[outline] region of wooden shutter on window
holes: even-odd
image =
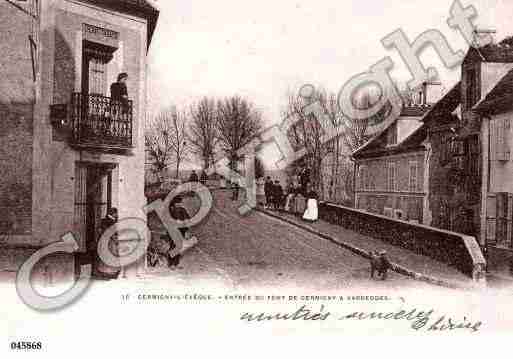
[[[496,245],[497,241],[496,240],[496,222],[497,202],[497,198],[495,193],[489,193],[487,197],[487,203],[486,220],[487,224],[486,233],[486,240],[488,245]]]
[[[492,144],[494,145],[495,160],[500,161],[506,161],[510,159],[509,136],[510,126],[509,119],[498,119],[491,121]]]
[[[409,166],[409,191],[412,192],[417,192],[418,190],[418,162],[416,161],[410,161]]]

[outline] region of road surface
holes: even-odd
[[[199,244],[185,254],[179,267],[170,273],[191,284],[200,279],[208,281],[220,281],[222,285],[233,288],[280,287],[321,290],[336,290],[356,286],[390,289],[428,285],[390,271],[387,281],[369,279],[369,261],[322,238],[309,233],[288,224],[255,211],[244,217],[239,215],[237,209],[241,202],[232,202],[229,191],[214,191],[214,205],[208,217],[200,224],[193,228],[193,232],[199,239]]]

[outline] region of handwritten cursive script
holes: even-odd
[[[472,332],[478,332],[482,325],[482,321],[471,321],[464,317],[463,320],[457,320],[446,315],[435,315],[434,309],[424,310],[420,310],[416,308],[407,310],[403,309],[387,312],[361,312],[357,311],[342,315],[336,315],[326,309],[322,304],[319,311],[312,310],[306,305],[304,305],[294,311],[283,313],[279,312],[273,313],[252,313],[246,312],[241,315],[240,320],[251,322],[278,321],[324,321],[333,318],[337,320],[348,321],[374,321],[378,320],[385,321],[394,321],[401,320],[409,322],[412,330],[424,330],[434,332],[461,330],[468,330]]]

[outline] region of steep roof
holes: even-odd
[[[501,42],[489,44],[478,48],[470,47],[465,58],[464,62],[476,60],[486,62],[503,62],[508,63],[513,62],[513,37],[509,37],[502,40]]]
[[[423,110],[419,109],[415,110],[406,108],[401,112],[401,116],[405,116],[409,113],[414,113],[420,116],[423,124],[409,135],[402,141],[396,145],[391,147],[386,147],[385,139],[387,130],[401,118],[396,119],[395,121],[376,136],[354,152],[352,157],[357,158],[369,156],[374,157],[384,154],[401,153],[419,148],[426,137],[428,126],[435,121],[439,124],[450,124],[454,119],[452,114],[461,102],[461,84],[459,81],[451,90],[440,99],[437,103],[430,107],[423,107]]]
[[[484,114],[494,114],[509,110],[513,108],[513,70],[510,70],[495,86],[490,92],[473,107],[474,111]]]
[[[438,101],[425,115],[422,120],[425,124],[429,124],[436,120],[439,124],[449,117],[443,115],[452,114],[457,108],[461,102],[461,82],[458,82],[455,86]]]
[[[422,106],[404,106],[399,117],[392,121],[389,125],[368,141],[352,153],[352,157],[357,158],[364,157],[368,155],[376,156],[384,152],[395,152],[403,148],[403,143],[411,137],[411,135],[407,136],[403,141],[391,147],[386,147],[386,133],[403,117],[418,117],[420,120],[431,108],[431,106],[426,105]]]

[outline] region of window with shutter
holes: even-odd
[[[510,160],[510,132],[511,128],[510,119],[506,118],[502,119],[504,131],[503,134],[503,140],[502,138],[503,143],[504,159],[506,160]]]
[[[362,178],[363,184],[362,186],[363,190],[368,190],[369,188],[369,174],[368,167],[366,166],[364,166],[363,176]]]
[[[507,118],[493,120],[491,128],[492,130],[492,136],[493,142],[495,146],[495,155],[497,161],[506,161],[510,159],[509,135],[510,129],[510,124]]]
[[[387,176],[388,192],[392,192],[396,191],[396,166],[395,162],[389,162],[388,165]]]
[[[418,190],[418,162],[416,161],[411,161],[409,164],[409,191],[412,192],[417,192]]]

